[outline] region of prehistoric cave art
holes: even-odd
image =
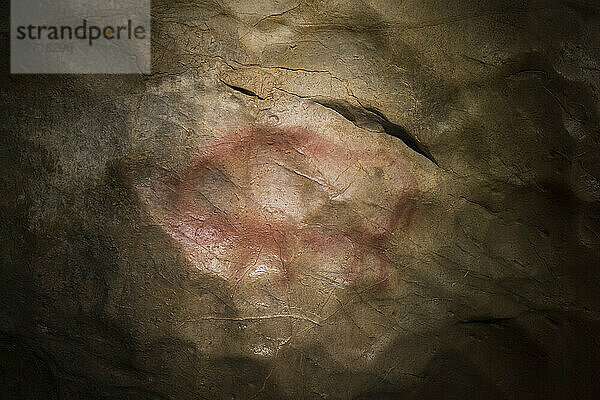
[[[374,287],[383,287],[389,272],[388,244],[393,234],[408,228],[415,213],[416,180],[404,163],[391,153],[381,148],[365,149],[352,149],[302,128],[278,128],[266,126],[256,126],[229,132],[215,139],[181,171],[174,175],[161,178],[153,190],[158,201],[153,213],[163,228],[179,245],[194,266],[235,283],[245,280],[265,278],[276,288],[288,288],[304,278],[317,279],[325,283],[343,287],[360,281]]]

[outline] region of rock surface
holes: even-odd
[[[152,76],[10,76],[2,92],[2,260],[0,296],[0,398],[13,399],[594,399],[600,386],[600,182],[600,7],[594,1],[302,1],[296,0],[188,2],[154,1]]]

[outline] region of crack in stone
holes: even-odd
[[[233,85],[230,84],[222,80],[220,80],[222,83],[228,87],[233,90],[241,93],[248,96],[255,97],[261,100],[265,100],[265,98],[260,96],[251,90],[241,87]]]
[[[345,100],[341,100],[322,98],[314,98],[314,102],[332,110],[336,112],[360,128],[371,130],[373,125],[381,127],[385,133],[399,139],[408,147],[419,154],[423,156],[439,167],[439,165],[427,147],[421,143],[418,139],[401,126],[393,123],[380,111],[374,108],[361,105],[355,106]]]
[[[516,317],[501,317],[493,318],[495,317],[491,317],[489,318],[475,319],[463,321],[459,321],[459,324],[468,325],[472,324],[493,325],[499,325],[503,323],[514,319]]]
[[[315,325],[321,326],[321,323],[313,319],[303,315],[293,314],[273,314],[269,315],[263,315],[243,317],[230,317],[208,316],[192,319],[186,322],[195,322],[204,320],[211,321],[220,321],[243,322],[248,322],[265,320],[287,318],[306,321],[310,322]]]
[[[476,201],[468,199],[467,197],[461,195],[459,198],[462,199],[468,203],[479,207],[483,209],[489,213],[490,214],[495,215],[499,213],[500,213],[500,211],[491,209],[490,207],[486,205]]]
[[[353,105],[346,100],[334,99],[319,97],[311,97],[301,96],[284,90],[279,88],[274,88],[282,91],[288,94],[307,99],[311,99],[315,103],[334,111],[360,128],[375,131],[382,129],[384,133],[399,139],[409,148],[426,158],[438,167],[438,163],[427,147],[418,140],[415,136],[411,134],[403,127],[392,122],[380,111],[375,108],[362,105],[357,99],[360,106]],[[223,84],[232,89],[245,95],[257,98],[261,100],[265,100],[265,98],[260,96],[251,90],[230,84],[220,79]]]

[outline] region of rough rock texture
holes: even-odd
[[[153,74],[149,76],[9,76],[2,90],[2,251],[0,299],[0,399],[593,399],[600,388],[600,127],[600,8],[596,1],[397,1],[225,0],[219,1],[153,1]]]

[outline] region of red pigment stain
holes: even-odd
[[[199,268],[235,282],[245,279],[268,278],[285,287],[297,282],[299,275],[306,275],[335,285],[346,286],[368,273],[373,285],[390,274],[386,253],[392,233],[409,227],[415,212],[416,180],[404,164],[384,149],[350,150],[341,145],[302,128],[280,128],[256,126],[230,132],[214,140],[178,174],[160,179],[154,189],[158,201],[153,211],[168,234],[180,244],[188,259]]]

